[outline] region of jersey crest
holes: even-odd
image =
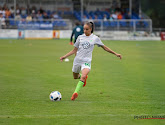
[[[84,49],[88,49],[90,47],[90,43],[88,42],[84,42],[82,45]]]

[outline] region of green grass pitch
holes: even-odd
[[[93,52],[92,69],[88,78],[86,87],[82,88],[78,98],[74,101],[70,100],[78,81],[73,79],[72,74],[72,64],[74,56],[69,57],[70,61],[68,62],[60,62],[59,58],[74,48],[69,43],[69,39],[63,39],[61,40],[0,40],[0,125],[69,125],[137,125],[141,124],[148,125],[165,125],[165,119],[148,119],[138,120],[133,118],[137,116],[147,115],[152,116],[165,116],[165,42],[161,41],[103,41],[103,43],[115,51],[123,55],[123,59],[121,60],[113,55],[106,52],[103,49],[96,46]],[[51,102],[49,99],[49,94],[56,89],[62,93],[62,100],[58,102]]]

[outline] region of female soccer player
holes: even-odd
[[[74,59],[72,71],[73,71],[73,75],[74,79],[80,79],[74,92],[71,98],[71,100],[75,100],[78,96],[78,93],[82,87],[86,85],[86,81],[89,73],[91,69],[92,54],[94,47],[94,45],[98,45],[100,48],[100,46],[106,51],[115,55],[121,59],[122,58],[121,54],[117,54],[117,53],[113,51],[102,43],[99,37],[93,34],[94,26],[95,25],[91,22],[88,22],[84,24],[84,34],[79,36],[77,39],[75,44],[74,45],[74,49],[65,55],[61,57],[60,58],[61,61],[69,56],[74,54],[75,53],[76,53],[76,57]],[[82,74],[80,74],[80,71],[82,71]]]

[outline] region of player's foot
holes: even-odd
[[[73,43],[71,42],[68,44],[73,45]]]
[[[88,77],[88,76],[87,74],[83,87],[87,86],[86,85],[86,81]]]
[[[78,97],[78,93],[73,93],[73,94],[71,98],[72,102],[73,101]]]

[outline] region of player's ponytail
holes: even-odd
[[[93,33],[94,29],[94,23],[93,22],[89,22],[91,23],[91,27],[92,29],[91,33]]]
[[[92,34],[94,30],[94,23],[92,22],[86,22],[88,23],[84,23],[89,26],[90,26],[92,30],[91,31]]]

